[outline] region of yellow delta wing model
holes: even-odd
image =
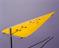
[[[31,35],[39,28],[52,16],[54,16],[52,15],[56,12],[52,11],[54,12],[50,12],[41,16],[38,17],[24,22],[13,26],[11,26],[12,30],[12,35],[17,37],[21,37],[25,38]],[[8,28],[6,28],[1,31],[6,34],[10,34],[10,27]]]

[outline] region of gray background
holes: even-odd
[[[49,36],[55,36],[55,38],[48,43],[48,44],[43,47],[46,48],[59,48],[59,0],[0,0],[0,48],[10,48],[10,40],[9,35],[3,34],[2,34],[1,30],[6,27],[8,27],[22,22],[36,17],[45,14],[43,13],[47,13],[47,12],[55,10],[56,12],[53,16],[53,17],[49,19],[51,20],[49,20],[39,29],[32,35],[29,37],[25,39],[21,39],[17,37],[13,37],[13,48],[26,48],[31,45],[36,43],[37,42],[38,42],[43,39]],[[43,44],[39,45],[35,46],[37,47],[32,47],[34,48],[38,48]]]

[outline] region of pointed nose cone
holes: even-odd
[[[52,12],[48,13],[44,15],[37,17],[45,21],[47,20],[52,16],[54,16],[52,15],[56,12]]]
[[[33,33],[39,28],[52,16],[54,16],[52,15],[56,12],[54,11],[49,13],[48,13],[44,15],[38,17],[24,22],[23,23],[12,26],[11,25],[12,30],[13,31],[11,32],[16,34],[13,34],[13,36],[23,37],[27,37],[31,35]],[[10,28],[9,27],[2,30],[2,32],[6,34],[9,34],[10,32]],[[16,31],[16,33],[14,32]],[[17,32],[16,30],[17,29]]]

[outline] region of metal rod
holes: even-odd
[[[43,48],[48,42],[54,38],[55,37],[52,37],[44,43],[40,48]]]
[[[27,48],[31,48],[39,44],[39,43],[44,43],[40,48],[43,48],[49,41],[53,39],[54,37],[51,37],[50,36],[44,39],[43,41],[41,41],[35,44],[30,46],[30,47]],[[45,42],[45,43],[44,42]]]
[[[13,47],[12,42],[12,29],[10,27],[10,47],[12,48]]]

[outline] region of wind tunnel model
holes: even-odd
[[[35,18],[21,23],[13,26],[9,27],[6,28],[1,31],[6,34],[10,34],[10,28],[12,29],[11,33],[12,31],[12,36],[20,37],[21,38],[25,38],[31,35],[39,28],[50,18],[52,17],[55,12],[56,11],[51,11],[53,12],[50,12],[41,16],[39,16]]]

